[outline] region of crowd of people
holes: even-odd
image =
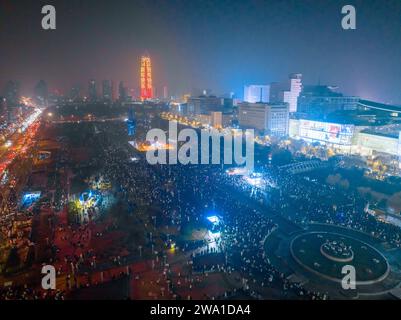
[[[277,203],[278,209],[285,215],[294,222],[301,225],[313,222],[329,224],[340,226],[364,232],[382,241],[387,242],[393,247],[401,247],[401,234],[399,228],[394,225],[384,223],[376,219],[367,213],[365,209],[368,200],[355,189],[345,189],[338,186],[333,186],[322,181],[315,181],[308,179],[301,175],[287,175],[283,174],[280,178],[281,195]]]
[[[379,222],[364,212],[366,200],[355,191],[344,190],[338,187],[308,179],[303,175],[291,175],[265,163],[259,168],[264,180],[270,180],[259,187],[240,176],[230,176],[222,165],[150,165],[143,154],[137,153],[127,142],[126,133],[119,123],[104,123],[97,126],[101,130],[90,138],[90,143],[97,146],[98,153],[92,156],[91,165],[99,169],[99,174],[113,186],[112,197],[123,204],[129,216],[135,216],[139,207],[151,208],[151,216],[143,221],[146,241],[143,248],[140,244],[137,251],[128,253],[139,259],[145,256],[156,260],[151,267],[166,273],[165,280],[171,282],[168,289],[173,297],[178,297],[178,287],[200,281],[208,272],[239,276],[236,288],[228,289],[220,296],[212,297],[224,299],[239,295],[256,298],[268,298],[274,294],[282,298],[303,299],[328,299],[328,293],[307,290],[299,283],[291,281],[285,273],[277,269],[266,257],[264,241],[284,220],[300,226],[313,222],[339,225],[368,233],[396,247],[401,246],[399,228]],[[96,231],[96,221],[86,221],[80,227],[59,223],[52,224],[52,233],[59,237],[48,240],[54,256],[49,262],[56,263],[58,272],[75,276],[109,267],[127,266],[130,260],[120,256],[97,253],[89,246],[94,238],[101,238],[119,228],[112,224]],[[166,226],[178,231],[176,238],[189,270],[182,282],[182,275],[177,276],[167,264],[164,251],[171,246],[171,237],[163,238],[162,246],[156,240],[156,236],[165,233]],[[206,235],[202,240],[183,240],[184,230],[196,229],[204,225],[205,218],[212,213],[221,216],[221,231],[212,239]],[[18,287],[13,289],[7,288],[0,290],[0,299],[37,299],[62,299],[66,296],[61,291],[51,294]],[[190,269],[200,256],[220,257],[214,263],[211,257],[208,267]],[[76,279],[69,279],[67,289],[72,290]],[[153,235],[149,230],[155,230]]]

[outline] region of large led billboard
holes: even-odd
[[[354,132],[354,125],[344,124],[346,125],[332,123],[315,121],[305,120],[300,120],[299,135],[301,138],[314,141],[320,141],[334,144],[345,145],[351,145]]]

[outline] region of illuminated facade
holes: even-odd
[[[263,134],[267,134],[272,136],[279,137],[285,136],[288,134],[289,112],[289,107],[287,103],[276,104],[252,103],[248,103],[244,102],[244,103],[239,104],[238,120],[241,127],[246,128],[252,128]]]
[[[244,102],[254,103],[258,103],[262,102],[263,103],[267,103],[269,102],[270,90],[270,86],[266,85],[249,85],[244,87]]]
[[[295,139],[301,139],[308,142],[314,143],[316,142],[333,147],[337,150],[349,154],[355,154],[365,156],[371,156],[377,154],[386,154],[392,156],[398,156],[401,165],[401,132],[394,132],[386,134],[374,131],[374,127],[357,126],[352,124],[340,124],[302,119],[290,119],[289,124],[289,137]],[[383,130],[384,126],[379,126],[375,128]]]
[[[141,59],[141,67],[140,71],[141,75],[141,92],[140,96],[141,100],[153,99],[152,77],[151,61],[150,57],[146,56],[142,56]]]

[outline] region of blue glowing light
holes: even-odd
[[[80,195],[79,200],[82,205],[95,206],[98,204],[101,199],[101,195],[98,192],[91,190],[84,192]]]
[[[25,207],[29,207],[34,203],[40,199],[41,193],[40,191],[36,192],[32,192],[24,193],[21,203],[23,208]]]
[[[209,221],[214,225],[218,225],[220,222],[220,220],[218,216],[214,215],[210,216],[208,216],[207,219]]]

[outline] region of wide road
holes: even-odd
[[[2,146],[0,153],[0,178],[4,172],[11,163],[15,160],[17,156],[24,156],[29,148],[31,147],[35,136],[40,125],[40,120],[37,120],[29,126],[23,133],[15,133],[8,139],[11,143],[9,147]]]

